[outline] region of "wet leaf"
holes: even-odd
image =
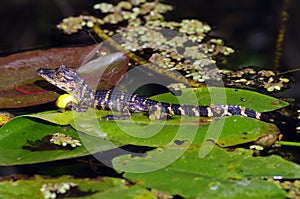
[[[22,179],[14,181],[10,180],[0,182],[0,198],[22,198],[39,199],[44,198],[47,194],[47,188],[58,186],[63,183],[64,184],[70,184],[74,185],[67,189],[66,188],[66,193],[58,193],[58,191],[51,191],[51,193],[56,193],[57,198],[67,197],[68,198],[73,198],[96,199],[100,198],[113,199],[125,198],[131,199],[133,195],[138,198],[153,199],[157,198],[150,192],[146,189],[136,185],[132,186],[128,186],[128,182],[122,179],[108,177],[91,179],[86,178],[82,179],[77,178],[75,179],[68,176],[64,176],[57,178],[46,179],[39,176],[35,176],[34,178],[28,179]]]
[[[83,156],[92,153],[103,151],[113,148],[110,143],[105,140],[88,135],[77,131],[69,126],[63,126],[53,125],[49,123],[43,123],[42,120],[33,120],[26,117],[20,117],[12,120],[3,126],[0,130],[0,165],[13,165],[37,163]],[[56,145],[50,142],[51,136],[56,133],[62,133],[80,141],[84,140],[84,144],[86,144],[92,148],[87,149],[83,146],[78,147],[62,146]]]
[[[53,100],[57,97],[57,94],[52,92],[48,93],[35,84],[36,81],[42,81],[42,78],[38,77],[36,70],[37,71],[40,67],[54,68],[60,65],[64,64],[76,67],[80,66],[88,52],[96,46],[92,45],[93,46],[66,48],[56,48],[45,50],[35,50],[11,55],[0,59],[0,108],[15,108],[29,106],[44,103]]]
[[[220,104],[237,105],[245,107],[254,110],[258,112],[267,112],[271,111],[288,106],[288,103],[282,100],[252,91],[240,89],[228,88],[208,87],[210,88],[203,88],[183,89],[181,96],[176,96],[170,93],[162,94],[150,98],[159,101],[164,101],[173,103],[177,103],[179,101],[186,101],[188,104],[188,100],[193,98],[196,94],[199,104],[207,106],[211,104],[217,105]]]
[[[95,45],[80,47],[56,48],[45,50],[36,50],[19,53],[0,58],[0,108],[17,108],[36,105],[55,100],[59,95],[54,91],[58,89],[45,82],[42,78],[38,76],[36,71],[40,68],[56,68],[63,64],[75,68],[77,68],[95,56],[96,50],[101,50],[101,45],[97,44]],[[105,71],[102,77],[102,81],[101,85],[103,89],[111,88],[119,79],[127,69],[127,61],[120,60],[110,67],[111,68],[115,69],[111,71]]]
[[[181,118],[176,117],[166,121],[149,121],[148,117],[140,113],[133,114],[131,117],[132,120],[116,121],[110,121],[100,120],[101,117],[111,114],[109,111],[97,111],[90,109],[86,112],[82,113],[67,111],[62,113],[52,112],[48,112],[29,115],[27,117],[34,117],[58,124],[63,125],[70,124],[74,129],[96,137],[105,137],[112,141],[122,143],[122,145],[130,144],[142,146],[162,147],[177,140],[188,140],[196,144],[202,143],[204,139],[213,139],[219,145],[223,147],[236,145],[257,140],[260,137],[267,134],[279,134],[280,132],[274,124],[264,122],[251,118],[237,116],[233,116],[226,118],[218,119],[209,125],[206,123],[202,124],[201,120],[205,121],[205,118],[190,117],[186,116]]]
[[[237,149],[233,151],[228,151],[215,146],[205,157],[199,158],[199,148],[188,150],[181,157],[176,160],[176,157],[172,156],[178,148],[168,147],[161,149],[154,150],[141,157],[126,155],[120,156],[113,159],[113,167],[121,172],[125,171],[124,177],[143,186],[160,190],[173,195],[180,195],[187,198],[193,198],[197,197],[202,198],[285,198],[285,192],[275,185],[261,179],[265,177],[300,178],[300,166],[294,163],[286,161],[278,156],[262,157],[252,157],[252,150],[241,149]],[[172,163],[153,171],[154,166],[163,162],[167,162],[166,158],[173,159]],[[140,172],[147,169],[151,172]]]
[[[236,145],[257,140],[260,137],[267,134],[278,134],[280,133],[276,126],[270,123],[263,122],[256,119],[238,116],[234,116],[223,118],[218,118],[192,117],[186,116],[182,117],[176,116],[166,121],[149,121],[148,117],[143,113],[133,113],[130,120],[118,121],[112,121],[94,120],[113,113],[107,111],[97,111],[91,109],[84,113],[72,112],[56,113],[42,113],[30,115],[35,117],[58,124],[65,125],[70,124],[73,128],[91,135],[101,137],[106,136],[111,140],[117,141],[126,144],[130,144],[146,146],[163,146],[176,140],[194,140],[194,143],[202,143],[204,139],[213,139],[218,144],[223,147]],[[267,104],[270,102],[278,99],[256,93],[242,90],[237,91],[244,97],[248,99],[247,105],[240,101],[240,95],[234,95],[236,90],[224,88],[228,99],[225,101],[231,104],[240,104],[249,106],[257,109],[262,110],[261,102],[264,101],[267,103],[265,110],[273,110],[287,105],[287,103],[281,100],[279,104]],[[200,104],[209,104],[208,98],[210,94],[218,96],[221,91],[217,88],[209,88],[214,90],[209,93],[207,88],[200,88],[196,89],[183,89],[182,96],[175,96],[169,93],[152,97],[160,101],[175,103],[184,101],[187,104],[192,104],[196,100]],[[249,95],[254,97],[260,101],[255,101],[253,97],[250,99]]]

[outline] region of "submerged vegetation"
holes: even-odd
[[[179,22],[173,21],[165,21],[163,15],[173,9],[170,5],[163,4],[159,1],[147,2],[149,1],[121,1],[116,5],[105,3],[95,4],[93,8],[99,12],[97,16],[87,15],[81,15],[77,17],[73,17],[65,18],[57,27],[67,34],[72,34],[84,29],[94,32],[99,39],[106,40],[110,35],[114,40],[114,35],[118,34],[117,43],[112,44],[118,49],[123,49],[123,51],[138,52],[140,53],[150,48],[151,52],[147,51],[146,56],[147,61],[154,63],[156,68],[152,70],[160,71],[157,67],[161,67],[170,70],[176,70],[182,72],[186,77],[198,82],[203,82],[210,79],[217,80],[215,79],[223,80],[226,86],[245,87],[255,89],[265,89],[269,92],[277,91],[288,87],[289,79],[281,76],[277,76],[275,72],[266,70],[258,70],[251,68],[246,68],[239,71],[217,69],[226,61],[226,56],[230,55],[234,53],[234,49],[225,45],[225,42],[221,39],[210,36],[211,27],[207,24],[197,19],[184,19]],[[130,57],[138,63],[134,64],[143,64],[143,61],[134,59],[136,55]],[[166,31],[171,31],[172,35],[164,35]],[[198,85],[195,82],[191,85]],[[218,68],[214,67],[216,63]],[[223,78],[219,75],[223,75]]]

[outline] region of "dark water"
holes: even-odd
[[[235,57],[234,64],[239,65],[252,65],[268,67],[272,65],[272,61],[280,20],[280,11],[282,7],[283,0],[273,1],[275,0],[245,0],[241,1],[231,0],[225,0],[221,1],[215,0],[169,0],[176,9],[167,15],[167,19],[174,20],[178,20],[184,18],[196,18],[209,23],[214,29],[212,35],[218,35],[229,43],[227,44],[239,50]],[[36,1],[32,0],[20,1],[0,1],[0,8],[1,26],[0,31],[0,53],[3,54],[26,49],[65,45],[67,41],[61,40],[61,36],[54,26],[64,17],[78,15],[91,8],[95,0],[87,0],[83,1],[77,0],[68,1],[64,0],[48,0]],[[300,59],[300,41],[299,37],[300,31],[299,21],[299,15],[300,1],[291,1],[291,5],[289,11],[290,18],[287,24],[287,30],[286,39],[284,43],[284,59],[282,63],[282,67],[293,66],[298,66]],[[88,37],[85,32],[79,38],[83,38]],[[77,40],[72,42],[81,42]]]
[[[280,18],[283,0],[245,0],[241,1],[231,0],[225,0],[221,1],[215,0],[167,0],[173,5],[175,10],[167,15],[167,20],[178,20],[186,18],[196,18],[206,22],[213,27],[212,35],[217,36],[225,40],[228,45],[238,50],[230,59],[229,65],[234,67],[245,66],[255,66],[263,68],[272,68],[277,36],[280,25]],[[0,1],[0,15],[1,19],[0,38],[0,55],[4,55],[28,49],[43,48],[57,46],[80,45],[95,42],[88,33],[82,32],[73,36],[64,36],[61,32],[56,29],[56,25],[60,22],[62,18],[69,16],[76,16],[92,9],[92,4],[100,1],[92,0],[84,0],[86,1],[74,0],[70,1],[64,0],[46,0],[36,1],[32,0],[20,1],[6,1]],[[300,66],[300,32],[299,17],[300,1],[292,0],[288,11],[289,15],[289,19],[286,25],[286,35],[283,45],[283,55],[281,63],[281,71],[292,69]],[[295,90],[288,91],[287,95],[294,97],[300,98],[300,94]],[[292,76],[299,80],[300,72],[296,73],[292,73]],[[118,1],[107,1],[111,3]],[[298,87],[297,82],[295,87]]]

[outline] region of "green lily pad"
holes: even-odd
[[[175,116],[171,119],[166,121],[151,121],[142,113],[133,113],[130,120],[116,121],[108,121],[98,120],[102,117],[113,113],[106,111],[96,111],[90,108],[87,112],[81,113],[67,111],[63,113],[40,113],[29,116],[39,118],[51,122],[62,125],[70,124],[75,129],[97,137],[106,137],[110,140],[119,142],[123,144],[131,144],[143,146],[161,147],[172,143],[176,140],[188,140],[195,143],[201,143],[206,139],[212,139],[221,146],[226,147],[253,141],[266,134],[278,134],[280,133],[276,126],[270,123],[266,123],[252,118],[234,116],[223,118],[212,118],[216,121],[211,122],[211,118],[182,116],[184,117]],[[266,107],[263,111],[269,111],[286,106],[286,102],[250,91],[230,89],[225,88],[228,104],[235,104],[253,108],[258,111],[262,111],[261,102],[266,102]],[[183,89],[182,96],[175,96],[169,93],[152,97],[156,100],[173,103],[186,102],[186,104],[199,103],[206,105],[210,104],[210,95],[216,95],[211,99],[222,99],[218,96],[225,90],[221,88],[200,88],[196,89]],[[240,101],[242,95],[246,100]],[[258,101],[254,101],[254,98],[259,99]],[[279,103],[270,103],[275,101]]]
[[[69,126],[60,126],[42,122],[42,120],[33,120],[26,117],[20,117],[12,120],[3,126],[0,130],[0,165],[4,166],[11,165],[38,163],[49,161],[78,157],[93,153],[107,150],[116,147],[111,145],[111,143],[103,139],[97,138],[77,131]],[[68,146],[61,146],[50,143],[51,136],[56,133],[61,133],[80,141],[84,139],[84,143],[90,147],[88,148],[81,146],[74,147]]]
[[[261,179],[268,177],[285,178],[300,178],[300,166],[294,163],[286,161],[278,156],[262,157],[252,157],[252,151],[244,149],[237,149],[233,151],[227,151],[218,147],[213,147],[206,157],[200,158],[198,148],[188,150],[178,159],[172,155],[177,153],[178,147],[165,147],[167,148],[154,150],[143,156],[135,156],[125,155],[117,157],[113,159],[113,165],[115,169],[124,172],[124,177],[143,186],[160,190],[168,193],[172,195],[180,195],[187,198],[281,198],[285,198],[285,192],[275,185]],[[157,165],[166,162],[165,158],[173,159],[173,163],[164,166],[155,170],[153,169]]]
[[[14,181],[0,181],[0,198],[23,198],[38,199],[45,198],[45,196],[49,196],[45,190],[50,187],[58,186],[59,187],[62,183],[71,185],[69,189],[66,189],[66,193],[59,193],[54,190],[49,193],[55,193],[59,198],[63,197],[72,198],[96,199],[100,198],[113,199],[125,198],[126,199],[131,199],[132,197],[150,199],[156,199],[155,195],[146,189],[141,187],[137,185],[131,185],[126,181],[122,179],[105,177],[103,178],[87,179],[75,179],[71,177],[65,176],[49,179],[43,178],[39,176],[35,176],[34,178],[30,179],[25,179]]]
[[[191,88],[183,89],[181,96],[176,96],[170,93],[167,93],[151,97],[153,99],[159,101],[174,103],[178,103],[178,101],[183,101],[189,104],[189,99],[194,99],[196,96],[200,105],[207,106],[211,104],[216,104],[214,105],[223,104],[238,105],[260,112],[267,112],[282,108],[288,105],[288,103],[282,100],[252,91],[240,89],[229,88],[209,87],[210,88],[204,87],[206,88]]]
[[[161,147],[172,143],[177,140],[187,140],[196,144],[202,143],[206,139],[212,139],[219,145],[224,147],[236,145],[257,140],[260,137],[267,134],[278,134],[280,133],[277,127],[273,124],[264,122],[251,118],[237,116],[233,116],[225,118],[220,118],[213,122],[209,123],[201,123],[206,120],[204,118],[190,117],[186,116],[182,118],[178,117],[165,121],[156,120],[151,122],[143,113],[136,113],[131,116],[131,120],[107,121],[98,119],[112,113],[109,111],[105,111],[90,109],[86,112],[77,112],[67,111],[62,113],[52,112],[47,112],[29,115],[29,117],[34,117],[58,124],[63,125],[70,124],[74,129],[96,137],[104,137],[112,141],[117,142],[123,145],[130,144],[141,146]]]

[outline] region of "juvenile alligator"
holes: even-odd
[[[50,83],[63,90],[77,99],[78,103],[70,102],[67,108],[77,111],[86,111],[88,107],[93,107],[98,109],[116,111],[121,112],[121,115],[109,115],[103,118],[107,120],[129,119],[131,112],[148,112],[149,116],[149,119],[153,120],[166,118],[169,115],[183,115],[192,116],[215,117],[235,115],[245,116],[265,121],[273,121],[266,114],[257,112],[253,110],[241,106],[233,105],[218,105],[204,106],[190,105],[174,104],[155,101],[139,95],[120,92],[113,92],[112,90],[104,91],[95,91],[88,87],[88,86],[75,70],[63,65],[55,69],[46,69],[42,68],[38,70],[38,74]]]

